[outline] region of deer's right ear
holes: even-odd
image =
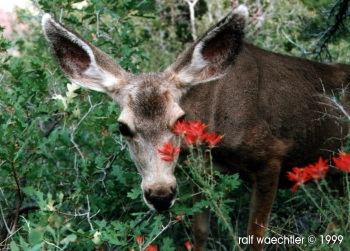
[[[89,89],[101,92],[111,93],[117,92],[120,87],[126,83],[128,73],[119,66],[107,55],[80,37],[80,36],[64,27],[64,26],[53,19],[49,14],[45,14],[42,18],[42,24],[46,39],[48,40],[61,67],[72,82]]]

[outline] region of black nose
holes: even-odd
[[[171,187],[170,191],[162,190],[154,190],[156,191],[151,190],[151,189],[145,192],[145,197],[148,202],[159,212],[167,210],[170,208],[171,204],[175,197],[176,193],[176,189],[172,188]]]

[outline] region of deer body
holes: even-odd
[[[223,159],[234,159],[231,165],[236,167],[245,174],[249,173],[251,168],[244,168],[241,164],[245,162],[252,163],[252,172],[255,168],[256,162],[264,162],[272,157],[285,159],[289,160],[288,167],[306,164],[321,155],[327,155],[330,149],[338,149],[341,144],[341,140],[347,135],[347,129],[341,126],[338,121],[334,120],[331,116],[337,116],[338,112],[327,107],[328,102],[322,95],[331,95],[344,86],[350,81],[350,66],[340,65],[327,65],[303,59],[272,53],[249,44],[245,44],[236,61],[226,76],[214,84],[210,83],[194,87],[181,99],[181,106],[190,118],[202,120],[208,124],[210,129],[225,135],[219,149],[213,150],[219,162]],[[226,163],[225,167],[230,169],[230,164]]]
[[[248,233],[257,236],[263,236],[275,194],[278,185],[284,187],[291,186],[286,179],[286,172],[295,166],[302,166],[315,160],[320,156],[329,157],[330,152],[340,148],[342,140],[347,134],[347,128],[332,117],[340,114],[334,109],[330,109],[323,95],[332,95],[332,91],[336,91],[350,81],[350,66],[340,65],[327,65],[303,59],[285,56],[266,51],[246,43],[228,74],[214,84],[203,85],[192,88],[181,100],[181,104],[187,115],[194,119],[199,119],[206,122],[212,130],[225,135],[219,147],[213,150],[214,162],[227,171],[237,171],[252,183],[252,190],[251,212]],[[198,233],[197,239],[201,240],[207,235],[206,228],[202,226],[194,230]],[[201,225],[206,216],[201,215],[197,225]],[[254,249],[260,250],[261,246],[255,244]]]
[[[271,209],[279,183],[279,177],[285,177],[284,171],[295,165],[300,165],[313,160],[321,154],[326,155],[328,150],[336,150],[341,144],[341,140],[347,133],[346,128],[331,118],[338,114],[328,106],[323,94],[330,94],[334,90],[350,82],[350,67],[343,65],[326,65],[306,60],[280,55],[260,49],[243,41],[245,21],[249,11],[243,6],[239,6],[201,37],[170,66],[164,72],[158,73],[135,75],[124,70],[101,51],[47,15],[42,20],[44,32],[62,69],[71,81],[89,89],[106,93],[114,99],[121,109],[121,113],[118,119],[121,133],[127,141],[131,155],[142,178],[141,186],[144,194],[144,199],[148,206],[159,211],[168,209],[174,202],[176,194],[176,179],[174,175],[176,160],[170,163],[161,159],[158,153],[159,147],[168,141],[179,146],[171,129],[178,119],[185,114],[191,119],[200,119],[209,125],[210,129],[224,135],[222,142],[213,150],[214,162],[229,171],[238,171],[252,183],[252,194],[248,233],[257,237],[264,236]],[[208,229],[206,211],[194,217],[195,250],[204,250]],[[254,242],[252,249],[261,250],[262,246]]]

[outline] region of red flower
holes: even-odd
[[[349,173],[350,171],[350,154],[342,152],[342,153],[339,154],[338,157],[333,157],[333,160],[337,168],[342,171],[345,172]]]
[[[190,133],[198,137],[199,137],[203,136],[205,129],[207,126],[203,123],[199,121],[190,121],[189,124],[189,133]]]
[[[311,178],[308,172],[306,172],[304,168],[293,167],[291,172],[288,172],[287,175],[289,180],[296,183],[291,187],[292,192],[295,192],[299,187],[301,185],[306,182]]]
[[[183,136],[187,133],[189,126],[187,122],[183,120],[178,120],[175,124],[174,129],[173,127],[173,132],[177,135]]]
[[[145,247],[144,251],[158,251],[157,245],[153,245],[151,243],[146,249]]]
[[[173,132],[177,135],[179,135],[184,138],[185,143],[188,145],[199,145],[203,143],[203,142],[207,143],[209,148],[211,148],[215,147],[222,138],[222,136],[214,133],[210,133],[206,132],[206,129],[207,125],[206,125],[200,121],[177,121],[173,129]]]
[[[184,137],[186,145],[198,145],[202,143],[204,139],[203,137],[205,133],[205,129],[207,126],[203,123],[199,121],[189,121],[185,132],[185,137]]]
[[[195,135],[187,133],[186,132],[184,139],[186,144],[189,145],[193,145],[197,144],[198,139]]]
[[[143,235],[139,235],[135,237],[135,240],[138,245],[142,245],[142,244],[144,241],[144,236]]]
[[[324,178],[329,169],[329,167],[326,160],[323,160],[321,156],[318,161],[314,164],[310,164],[303,168],[294,167],[291,172],[287,172],[288,178],[289,180],[295,182],[295,183],[291,189],[294,193],[299,187],[299,186],[308,181],[312,179],[314,180],[318,180]]]
[[[174,147],[172,143],[166,143],[161,147],[163,148],[158,149],[158,151],[161,155],[161,159],[165,161],[171,162],[172,161],[177,157],[180,151],[180,148],[178,147]]]
[[[305,173],[306,171],[309,175],[311,179],[318,180],[324,178],[329,169],[329,167],[326,160],[323,160],[322,157],[320,157],[317,163],[308,165],[310,166],[305,167]]]
[[[223,137],[222,135],[217,135],[216,133],[210,132],[212,133],[205,133],[203,137],[205,142],[208,144],[209,148],[211,148],[215,147],[218,143]]]
[[[187,251],[188,249],[188,251],[191,250],[192,250],[193,246],[191,242],[188,240],[184,243],[184,245]]]

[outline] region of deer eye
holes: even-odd
[[[118,122],[119,126],[119,131],[121,134],[122,135],[126,137],[133,137],[134,135],[134,133],[130,130],[129,126],[122,122]]]

